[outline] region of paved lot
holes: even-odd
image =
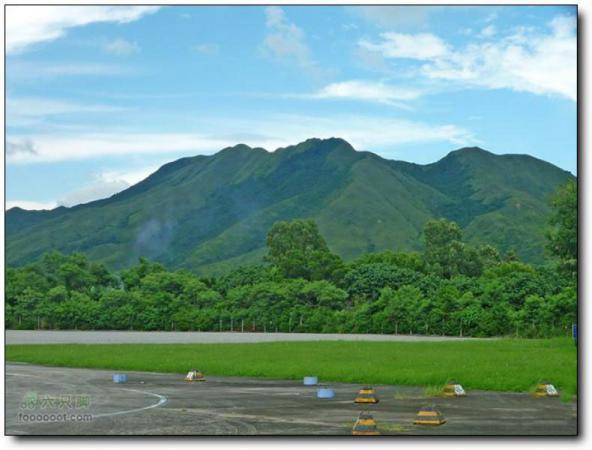
[[[368,341],[400,341],[404,342],[427,341],[472,340],[476,338],[406,335],[354,334],[325,334],[303,333],[263,333],[219,332],[145,332],[123,331],[48,331],[26,330],[6,330],[6,344],[78,343],[84,344],[111,343],[245,343],[287,341],[323,341],[327,340]]]
[[[304,386],[299,382],[223,377],[209,377],[204,383],[184,383],[182,375],[135,372],[128,372],[129,383],[118,385],[111,382],[112,371],[45,367],[9,363],[6,367],[6,433],[10,435],[31,434],[82,434],[233,435],[308,435],[312,434],[349,435],[355,418],[363,408],[352,401],[361,385],[331,384],[337,396],[329,401],[316,399],[316,388]],[[372,412],[383,434],[408,435],[440,434],[447,435],[574,435],[577,429],[576,403],[563,403],[557,398],[536,399],[524,394],[470,391],[465,398],[440,398],[431,400],[424,398],[422,388],[389,386],[375,386],[381,403],[366,408]],[[448,423],[439,427],[413,426],[414,415],[420,407],[433,401],[448,419]],[[81,422],[30,423],[25,421],[31,414],[92,415],[92,420]],[[43,398],[68,398],[74,403],[44,402]],[[81,398],[83,404],[90,403],[87,408],[76,407]]]

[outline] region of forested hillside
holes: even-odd
[[[239,265],[261,263],[266,252],[265,237],[275,222],[296,219],[313,219],[331,250],[348,262],[366,253],[389,250],[398,252],[423,251],[423,227],[428,220],[442,218],[454,221],[462,228],[465,241],[474,244],[491,244],[504,253],[512,249],[523,261],[541,264],[544,260],[545,227],[550,214],[549,199],[558,186],[574,178],[571,174],[543,161],[524,155],[495,155],[479,148],[466,148],[455,151],[436,163],[423,166],[384,159],[372,153],[356,151],[342,139],[311,139],[299,144],[272,152],[242,145],[225,149],[214,155],[184,158],[165,165],[145,180],[110,198],[68,208],[61,207],[51,211],[30,211],[14,208],[6,212],[6,257],[10,267],[27,264],[54,250],[67,254],[81,251],[92,261],[103,263],[112,270],[128,269],[141,257],[162,263],[169,269],[186,268],[204,275],[223,274]]]
[[[8,328],[35,329],[209,330],[308,332],[409,333],[477,336],[512,335],[532,337],[568,334],[577,313],[577,197],[575,182],[568,182],[551,199],[546,244],[549,258],[545,264],[534,266],[519,260],[515,252],[500,253],[493,245],[468,243],[459,224],[443,219],[426,221],[422,232],[424,252],[387,251],[367,253],[348,263],[331,250],[313,220],[278,221],[266,232],[265,264],[240,266],[219,277],[201,277],[185,269],[170,272],[162,264],[142,259],[123,271],[115,272],[81,254],[64,255],[56,252],[47,253],[37,261],[19,268],[8,268],[6,275],[6,324]]]

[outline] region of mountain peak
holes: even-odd
[[[547,196],[571,176],[550,164],[519,156],[493,154],[478,147],[460,148],[434,164],[422,165],[387,160],[368,152],[358,152],[345,140],[333,137],[326,139],[314,138],[274,152],[241,144],[226,148],[216,155],[198,155],[169,163],[141,182],[109,198],[62,210],[30,212],[15,208],[6,212],[7,262],[11,265],[26,264],[48,250],[83,251],[93,259],[121,269],[140,256],[151,258],[175,268],[184,267],[205,272],[223,270],[236,264],[259,262],[264,252],[266,234],[276,221],[303,218],[315,218],[332,249],[344,258],[352,258],[370,249],[415,250],[420,244],[416,238],[429,218],[445,217],[460,224],[471,243],[485,239],[503,251],[513,247],[525,260],[542,261],[544,254],[544,229],[549,209]]]
[[[310,138],[303,142],[311,142],[324,144],[331,145],[344,145],[353,148],[345,139],[337,137],[331,137],[327,138]]]
[[[355,152],[355,149],[344,139],[335,137],[325,138],[310,138],[295,145],[279,148],[275,152],[305,152],[310,150],[313,151],[338,151]]]
[[[473,146],[471,147],[463,147],[459,149],[450,152],[448,156],[453,155],[494,155],[491,152],[477,146]]]
[[[243,143],[240,143],[233,146],[230,146],[223,149],[218,152],[218,153],[227,152],[241,152],[253,150],[253,148],[248,145]]]

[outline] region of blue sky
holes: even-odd
[[[443,7],[384,6],[240,7],[104,7],[8,6],[7,10],[6,153],[6,207],[44,208],[81,203],[105,197],[134,184],[165,163],[186,155],[209,154],[240,142],[272,150],[313,137],[341,136],[357,149],[372,151],[386,158],[425,163],[434,162],[456,148],[476,145],[496,153],[527,153],[576,173],[576,8],[567,6]]]

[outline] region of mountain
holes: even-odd
[[[541,262],[544,250],[544,228],[550,211],[549,196],[561,184],[574,177],[568,172],[528,155],[496,155],[479,148],[464,148],[452,152],[438,162],[422,165],[384,159],[372,153],[355,151],[344,139],[313,139],[272,152],[242,145],[226,148],[214,155],[183,158],[165,165],[143,181],[109,198],[69,208],[62,207],[49,211],[29,211],[13,208],[6,212],[6,257],[9,265],[22,265],[51,250],[66,252],[79,251],[114,268],[121,268],[134,263],[140,255],[160,261],[172,268],[187,267],[202,273],[218,273],[236,264],[259,261],[265,252],[265,235],[275,221],[297,218],[313,218],[333,251],[348,260],[368,251],[393,250],[417,250],[421,248],[421,232],[426,221],[435,217],[446,217],[462,225],[467,241],[478,243],[489,243],[504,251],[512,248],[526,261]]]

